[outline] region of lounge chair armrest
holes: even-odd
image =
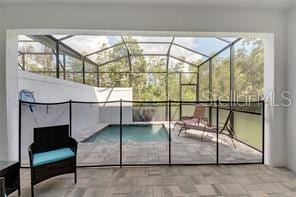
[[[182,117],[182,120],[189,120],[193,119],[193,116],[185,116],[187,117]]]

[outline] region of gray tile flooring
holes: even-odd
[[[42,182],[36,186],[36,196],[45,197],[136,197],[171,197],[218,196],[252,196],[256,197],[271,196],[277,197],[288,196],[296,196],[296,174],[284,168],[273,168],[262,165],[237,165],[233,166],[191,166],[135,167],[113,168],[78,168],[78,182],[75,186],[72,174],[64,175]],[[22,169],[21,174],[22,196],[30,196],[30,174],[28,169]],[[15,194],[10,195],[15,197]]]

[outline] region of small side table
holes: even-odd
[[[18,190],[18,195],[20,195],[20,162],[8,161],[1,161],[0,159],[0,177],[4,177],[5,179],[5,191],[7,195],[8,195],[17,190]]]

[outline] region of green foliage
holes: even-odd
[[[226,51],[214,58],[213,57],[212,64],[212,73],[213,71],[212,80],[212,89],[213,87],[212,96],[212,100],[218,100],[216,99],[223,100],[229,100],[230,96],[230,50],[226,50]]]
[[[56,68],[55,63],[55,57],[54,55],[44,54],[30,54],[31,53],[35,51],[36,46],[35,46],[31,43],[26,44],[28,45],[23,45],[20,50],[23,54],[26,54],[24,58],[25,62],[21,62],[23,61],[21,54],[19,57],[19,64],[26,67],[24,69],[34,72],[40,73],[47,76],[56,76],[55,72]],[[50,48],[46,47],[44,47],[42,51],[44,53],[48,53],[52,52]],[[25,53],[29,53],[29,54],[27,54]]]
[[[199,99],[202,101],[208,101],[209,99],[209,64],[208,62],[199,67]]]
[[[264,51],[263,40],[259,39],[243,39],[236,49],[235,54],[235,67],[234,71],[235,81],[235,92],[239,100],[246,101],[243,99],[247,96],[252,96],[250,100],[257,100],[263,98],[264,78]],[[259,97],[258,99],[257,94]]]

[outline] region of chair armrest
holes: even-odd
[[[33,155],[35,152],[35,143],[32,143],[28,148],[29,158],[30,162],[30,166],[33,166]]]
[[[75,153],[76,154],[77,153],[77,149],[78,143],[74,138],[70,137],[69,136],[67,143],[67,144]]]

